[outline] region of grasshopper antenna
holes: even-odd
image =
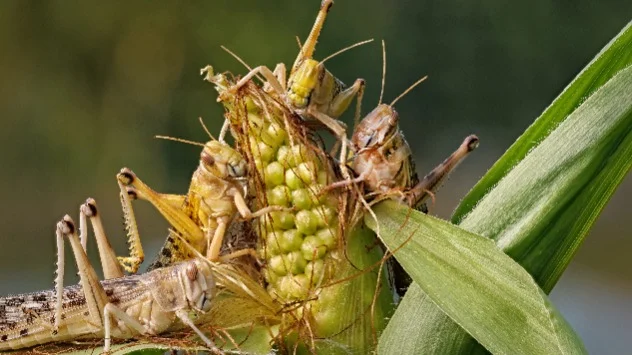
[[[226,47],[222,45],[220,47],[234,58],[240,63],[247,69],[250,71],[254,70],[242,59],[236,54],[230,50]],[[258,79],[265,82],[265,79],[263,78],[258,74],[256,75]]]
[[[382,75],[381,90],[379,98],[378,107],[382,102],[385,88],[386,68],[386,55],[385,42],[386,41],[382,40],[382,56],[383,58]]]
[[[153,138],[168,140],[177,142],[182,143],[198,146],[204,147],[205,145],[201,143],[184,139],[167,136],[157,135]]]
[[[414,83],[401,94],[389,104],[390,107],[394,106],[397,101],[407,94],[418,85],[424,81],[429,77],[427,75],[418,80]]]
[[[229,54],[233,57],[240,63],[250,71],[252,71],[252,68],[243,60],[237,55],[226,47],[222,45],[220,47]]]
[[[301,50],[303,46],[299,37],[297,36],[295,36],[295,38],[299,48],[299,50]]]
[[[312,57],[315,50],[316,44],[324,23],[329,10],[333,4],[333,0],[324,0],[322,3],[316,19],[314,24],[311,30],[294,63],[292,67],[292,72],[294,72],[297,67],[304,59]]]
[[[199,121],[204,130],[207,134],[212,140],[217,140],[210,132],[206,125],[204,123],[202,117],[199,117]]]
[[[369,40],[362,41],[351,45],[340,50],[330,55],[321,61],[321,65],[322,64],[326,61],[342,53],[359,46],[369,43],[373,41],[373,39],[369,39]]]

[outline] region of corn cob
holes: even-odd
[[[256,209],[272,206],[282,206],[287,210],[270,212],[257,222],[258,254],[264,262],[263,272],[270,295],[280,303],[286,305],[288,310],[278,332],[279,338],[293,343],[292,337],[307,343],[308,350],[315,351],[318,337],[330,339],[334,335],[356,353],[364,353],[373,347],[372,331],[382,327],[391,307],[390,293],[384,278],[378,279],[376,270],[348,280],[343,279],[379,262],[383,252],[376,246],[373,234],[351,233],[349,217],[356,208],[356,199],[352,190],[325,188],[340,179],[330,158],[325,154],[317,136],[310,131],[299,116],[251,81],[242,86],[237,92],[226,95],[233,82],[224,74],[214,75],[211,66],[202,70],[219,91],[237,148],[251,165],[251,190],[255,192],[254,201]],[[376,299],[378,304],[372,317],[371,308],[375,292],[378,287],[381,291]],[[340,336],[347,330],[351,336]]]

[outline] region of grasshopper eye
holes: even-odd
[[[215,160],[213,156],[209,154],[205,151],[202,151],[201,155],[201,159],[207,167],[208,166],[212,166],[215,164]]]
[[[191,281],[195,281],[197,278],[198,273],[198,269],[196,265],[194,263],[190,263],[186,268],[186,274],[187,278]]]

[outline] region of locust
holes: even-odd
[[[100,254],[111,262],[102,263],[106,280],[99,281],[94,269],[88,260],[85,249],[87,234],[85,226],[86,216],[93,220],[98,219],[96,205],[92,199],[81,207],[81,239],[77,234],[77,228],[68,214],[57,224],[56,233],[58,256],[57,273],[54,290],[37,292],[0,298],[0,351],[30,347],[39,344],[85,339],[104,339],[106,353],[110,350],[112,338],[126,339],[141,334],[148,335],[161,333],[186,326],[194,330],[197,334],[212,351],[219,352],[218,348],[195,324],[198,317],[209,311],[216,291],[213,264],[203,258],[197,258],[143,274],[110,278],[114,275],[122,275],[114,254],[103,234],[95,233]],[[63,287],[64,267],[64,238],[69,240],[78,267],[80,280],[78,285]]]
[[[382,89],[379,102],[375,109],[365,116],[356,127],[351,138],[351,147],[354,153],[351,166],[356,175],[355,179],[345,180],[334,183],[332,187],[355,183],[364,183],[364,195],[368,197],[375,197],[379,200],[396,194],[401,196],[403,201],[414,207],[420,208],[428,198],[433,198],[434,194],[449,175],[468,154],[478,147],[479,141],[478,137],[474,135],[467,136],[458,149],[420,180],[416,172],[412,151],[399,126],[399,115],[394,108],[395,103],[418,85],[427,79],[426,75],[413,84],[389,104],[382,103],[386,71],[386,52],[383,40],[383,72]]]
[[[272,211],[278,211],[278,207],[265,208],[254,213],[249,209],[247,201],[247,166],[242,156],[225,142],[213,139],[203,146],[198,167],[193,174],[187,195],[162,194],[155,191],[147,185],[128,168],[123,168],[117,176],[117,180],[125,189],[126,198],[148,200],[166,219],[173,226],[157,258],[150,266],[151,270],[193,257],[191,250],[184,247],[180,237],[200,253],[204,253],[210,261],[225,261],[244,255],[257,255],[252,248],[242,248],[220,256],[221,250],[228,226],[234,221],[237,214],[247,220],[258,217]],[[129,234],[130,251],[134,255],[143,253],[140,239],[137,235],[136,223],[131,205],[124,202],[125,221]],[[143,260],[119,258],[127,271],[135,273]]]
[[[351,140],[351,147],[354,153],[351,166],[356,175],[356,178],[342,180],[331,185],[332,187],[362,184],[359,201],[363,203],[369,213],[378,221],[367,200],[373,204],[396,195],[400,201],[425,213],[428,209],[425,202],[431,197],[434,203],[434,194],[449,175],[479,144],[479,138],[474,135],[467,136],[459,147],[439,165],[434,168],[420,180],[417,174],[411,148],[399,127],[399,115],[394,108],[395,103],[419,84],[427,79],[426,75],[413,84],[389,104],[382,104],[386,74],[386,57],[385,42],[382,40],[383,56],[383,73],[382,86],[379,103],[355,128]],[[389,273],[394,287],[399,296],[403,296],[412,280],[395,259],[389,259]]]
[[[323,0],[314,24],[305,42],[302,46],[286,80],[287,71],[284,63],[278,63],[273,72],[267,66],[260,66],[253,69],[219,97],[217,101],[224,101],[227,95],[233,95],[242,87],[257,75],[261,74],[267,81],[264,88],[271,88],[274,93],[283,99],[287,106],[304,118],[317,120],[335,135],[341,144],[340,157],[340,165],[343,176],[349,177],[346,166],[346,162],[348,154],[348,139],[346,135],[346,125],[338,119],[347,109],[353,100],[357,97],[356,117],[355,122],[359,118],[362,98],[365,86],[365,79],[357,79],[349,88],[325,68],[324,64],[326,60],[343,51],[340,51],[319,62],[312,57],[326,17],[333,4],[333,0]],[[369,42],[368,40],[349,47],[344,50]]]

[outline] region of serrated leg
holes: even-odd
[[[63,255],[63,238],[68,238],[76,261],[82,289],[89,314],[87,323],[102,325],[101,312],[107,302],[107,297],[94,269],[90,263],[78,237],[76,228],[74,222],[67,214],[57,225],[56,233],[58,246],[58,265],[55,289],[57,294],[55,309],[55,316],[54,329],[58,328],[62,317],[63,293],[64,261],[59,255]]]
[[[181,195],[159,194],[142,182],[131,170],[124,168],[117,176],[121,190],[122,201],[124,208],[125,218],[128,234],[131,256],[128,258],[118,258],[125,269],[130,272],[136,272],[144,254],[143,253],[130,198],[130,194],[137,198],[146,200],[159,210],[159,211],[176,230],[186,236],[193,241],[204,241],[204,233],[190,217],[181,209],[185,197]]]
[[[89,218],[94,232],[100,257],[101,264],[104,276],[104,279],[108,279],[122,277],[124,276],[114,251],[111,246],[105,232],[95,200],[90,197],[80,208],[80,226],[82,246],[86,252],[87,226],[85,222],[86,218]]]
[[[435,192],[441,187],[441,185],[449,175],[467,156],[471,152],[478,147],[479,140],[475,135],[470,135],[463,141],[459,148],[423,178],[419,183],[406,193],[409,205],[413,207],[420,206],[428,197],[433,197]]]
[[[120,191],[120,198],[122,209],[124,216],[124,223],[128,240],[128,244],[130,256],[126,257],[117,257],[118,261],[123,268],[128,272],[133,274],[137,272],[140,265],[144,259],[144,253],[142,246],[134,212],[128,192],[121,180],[117,174],[118,183]]]
[[[161,194],[157,193],[138,178],[131,170],[124,168],[117,176],[122,185],[134,187],[133,191],[137,194],[138,198],[146,200],[156,207],[173,227],[184,234],[193,239],[200,240],[204,238],[204,234],[191,218],[178,207],[174,206],[172,201],[168,202],[161,198]]]

